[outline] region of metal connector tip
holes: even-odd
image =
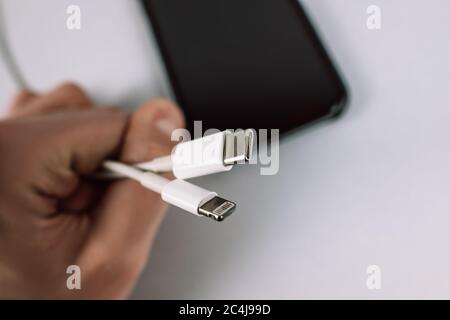
[[[254,133],[250,128],[246,130],[241,130],[234,132],[230,132],[225,135],[224,161],[224,165],[231,165],[239,163],[245,163],[250,161],[252,154],[253,147]]]
[[[218,221],[223,221],[227,217],[234,211],[236,207],[236,203],[227,200],[216,196],[212,199],[200,207],[198,212],[199,214]]]

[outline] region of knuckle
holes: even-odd
[[[137,111],[137,114],[142,113],[142,114],[146,114],[151,111],[153,113],[151,114],[164,110],[178,108],[175,103],[170,100],[166,98],[160,98],[160,97],[144,103]]]
[[[23,89],[17,93],[15,97],[15,101],[19,102],[23,102],[23,101],[28,99],[34,97],[34,95],[31,91]]]
[[[57,90],[69,98],[74,102],[72,103],[83,105],[87,105],[91,103],[90,99],[87,94],[81,86],[73,82],[65,82],[59,86]]]
[[[71,92],[79,92],[83,93],[84,92],[80,85],[77,84],[77,83],[70,81],[66,81],[59,85],[58,90],[66,91]]]
[[[49,195],[63,198],[69,196],[77,187],[79,183],[78,177],[72,171],[68,170],[64,170],[59,167],[55,168],[55,167],[48,166],[42,171],[46,174],[40,179],[36,179],[39,184],[38,187],[39,188]]]

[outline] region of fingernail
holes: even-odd
[[[165,134],[170,137],[172,134],[178,127],[177,123],[171,119],[167,118],[164,118],[157,121],[156,125],[159,130]]]

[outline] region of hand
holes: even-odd
[[[169,134],[171,130],[184,125],[182,114],[176,106],[165,100],[157,100],[145,104],[130,116],[117,109],[107,108],[93,108],[93,104],[82,89],[72,84],[66,84],[44,95],[23,92],[17,96],[13,103],[8,117],[0,122],[0,298],[49,298],[64,299],[68,298],[97,299],[126,298],[145,265],[155,234],[166,208],[159,195],[145,189],[132,180],[124,180],[104,185],[89,178],[97,169],[104,159],[115,157],[127,163],[146,161],[155,157],[169,154],[173,146]],[[68,265],[78,265],[81,270],[81,290],[69,290],[65,283],[69,276],[66,272]]]

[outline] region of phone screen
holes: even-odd
[[[269,129],[279,129],[284,132],[318,119],[337,114],[343,108],[346,98],[344,86],[309,22],[299,3],[295,0],[142,0],[154,29],[176,98],[186,113],[188,128],[192,130],[193,120],[203,121],[203,128],[232,129],[240,128]]]

